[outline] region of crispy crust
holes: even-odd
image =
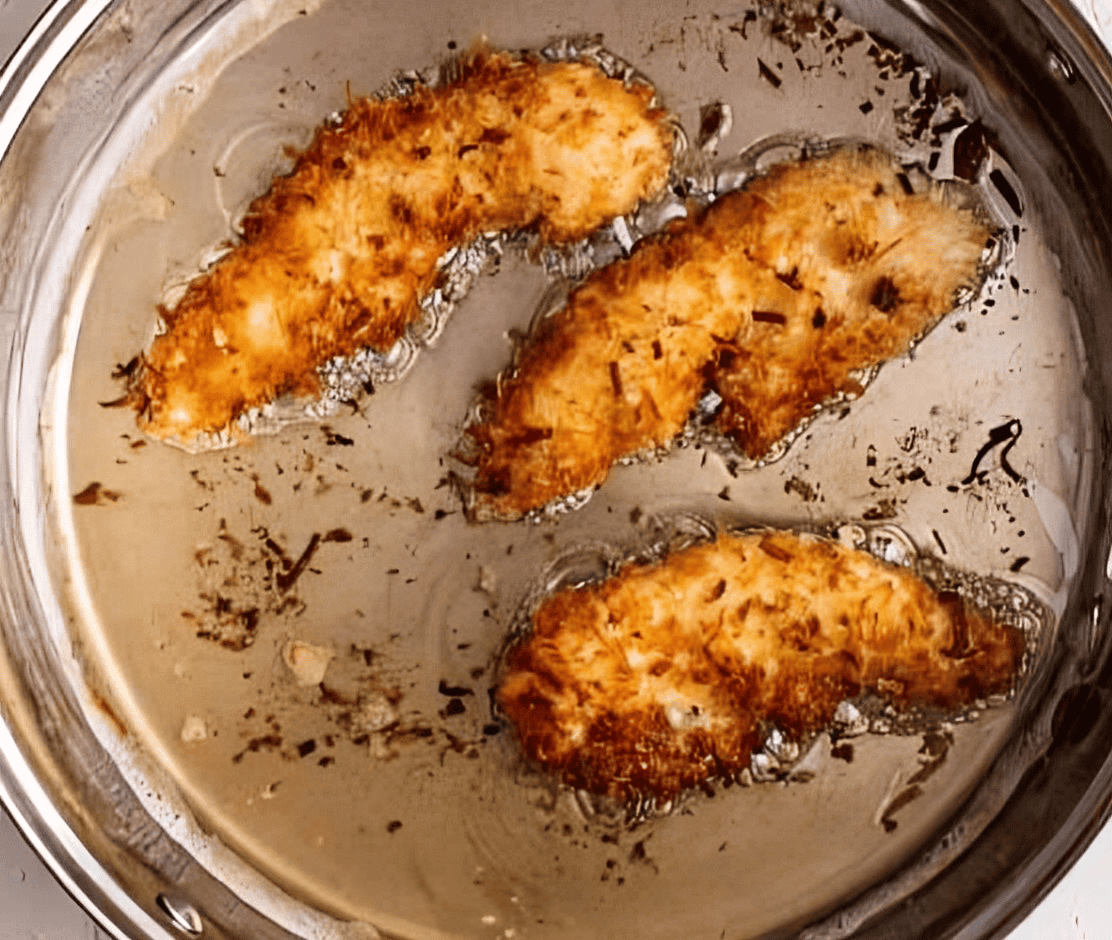
[[[716,220],[726,232],[735,226],[747,232],[746,255],[760,272],[761,284],[745,333],[734,342],[720,346],[712,367],[712,384],[725,400],[717,424],[751,458],[760,459],[817,407],[837,394],[861,392],[854,373],[901,355],[953,307],[959,289],[975,284],[990,229],[974,212],[948,205],[940,188],[911,196],[908,179],[893,161],[873,151],[847,151],[832,158],[775,169],[750,189],[751,202],[738,213],[725,213]]]
[[[682,429],[704,388],[703,368],[715,352],[717,337],[734,337],[739,327],[741,309],[728,301],[736,273],[727,246],[706,238],[706,226],[682,220],[665,233],[640,242],[630,258],[607,265],[574,291],[567,305],[548,319],[531,339],[509,379],[500,384],[489,418],[467,429],[480,449],[474,488],[478,515],[513,518],[557,498],[602,483],[616,459],[648,447],[667,444]]]
[[[861,391],[853,373],[903,352],[952,307],[957,288],[974,283],[989,230],[973,212],[945,205],[939,190],[909,196],[895,161],[871,149],[849,148],[774,169],[742,190],[723,196],[699,216],[673,223],[667,231],[639,242],[630,257],[593,273],[531,339],[512,374],[501,383],[487,418],[468,429],[479,450],[473,497],[477,517],[513,518],[566,495],[601,484],[616,460],[644,449],[668,444],[682,429],[708,384],[725,398],[718,425],[750,456],[758,459],[824,401],[839,393]]]
[[[825,539],[772,531],[720,539],[675,553],[656,565],[629,565],[607,581],[553,594],[537,608],[527,636],[512,649],[496,692],[497,703],[513,725],[524,755],[572,786],[623,800],[650,795],[664,801],[710,778],[731,778],[747,766],[769,723],[798,739],[830,725],[839,702],[871,690],[903,709],[918,705],[953,710],[987,695],[1010,692],[1022,662],[1026,639],[1016,628],[994,622],[968,607],[956,593],[938,594],[905,569],[891,567],[864,553]]]
[[[168,332],[155,338],[131,384],[129,401],[141,411],[141,427],[152,436],[189,442],[200,432],[223,430],[244,411],[288,392],[310,395],[318,390],[314,369],[330,359],[366,347],[387,350],[418,315],[420,298],[434,286],[438,260],[448,249],[487,231],[533,229],[544,242],[572,242],[635,206],[665,183],[674,143],[663,112],[651,106],[652,92],[646,85],[626,85],[581,62],[550,63],[481,51],[464,63],[459,79],[438,88],[419,88],[401,99],[354,101],[338,124],[322,126],[293,169],[252,205],[243,225],[243,239],[207,273],[194,280],[174,308],[160,310]]]

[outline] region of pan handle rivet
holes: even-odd
[[[192,937],[199,937],[204,929],[200,914],[194,906],[188,902],[168,894],[159,894],[156,899],[157,906],[169,919],[175,928]]]

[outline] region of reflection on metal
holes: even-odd
[[[571,19],[545,2],[437,7],[376,0],[373,15],[352,16],[353,3],[324,3],[276,31],[260,27],[248,62],[223,62],[216,21],[245,3],[58,3],[21,60],[0,86],[8,110],[0,120],[0,227],[7,255],[0,295],[5,349],[18,325],[0,477],[9,511],[2,554],[0,794],[66,883],[124,935],[373,938],[371,921],[393,934],[435,933],[429,891],[458,900],[466,915],[451,925],[472,936],[540,936],[548,915],[621,919],[631,903],[663,933],[718,937],[725,922],[788,933],[862,889],[855,903],[813,926],[811,937],[847,937],[876,917],[897,937],[931,936],[940,922],[996,926],[1086,842],[1085,821],[1103,816],[1109,714],[1080,743],[1054,739],[1050,714],[1110,616],[1090,603],[1111,571],[1103,432],[1110,375],[1088,375],[1072,340],[1076,311],[1091,370],[1112,369],[1103,299],[1111,294],[1106,207],[1112,136],[1106,124],[1064,128],[1052,122],[1112,100],[1103,64],[1090,62],[1070,28],[1054,26],[1055,65],[1042,45],[992,77],[969,116],[927,70],[841,20],[829,26],[845,44],[807,39],[803,20],[774,30],[752,10],[724,23],[711,2],[684,21],[664,2],[624,22],[612,7],[584,1],[576,15],[650,76],[693,133],[702,115],[715,160],[785,131],[876,138],[943,176],[954,158],[932,142],[933,130],[979,116],[1008,160],[994,203],[1015,250],[1007,276],[876,379],[871,396],[819,417],[775,466],[745,470],[700,444],[620,471],[621,481],[568,514],[519,528],[465,526],[437,462],[463,420],[473,382],[496,374],[555,274],[509,248],[492,277],[481,276],[406,378],[320,426],[236,451],[193,457],[142,442],[120,413],[105,416],[112,366],[141,344],[164,284],[188,276],[227,232],[226,212],[267,182],[261,166],[225,175],[216,200],[212,167],[241,122],[311,127],[355,94],[383,86],[394,68],[422,65],[497,25],[506,46],[543,45]],[[1061,600],[1060,639],[1015,705],[1015,728],[996,709],[955,729],[950,754],[890,834],[870,821],[897,770],[920,768],[919,738],[854,736],[851,749],[815,751],[812,781],[695,796],[686,812],[629,833],[514,763],[513,743],[485,709],[491,662],[516,600],[552,558],[594,539],[613,545],[677,508],[737,523],[893,519],[921,548]],[[941,42],[915,49],[957,88],[972,85],[998,36],[957,33],[970,19],[936,0],[889,8],[866,28],[907,43]],[[1023,773],[1049,746],[1054,759],[1037,765],[1055,805],[1021,794],[1016,838],[977,843]],[[293,681],[280,652],[294,640],[334,652],[308,686]],[[319,549],[287,593],[272,591],[265,564],[279,567],[317,536]],[[238,650],[200,636],[230,605],[253,630]],[[1045,128],[996,93],[1029,87],[1047,96]],[[1024,5],[984,0],[976,10],[1030,36]],[[637,233],[617,231],[581,258],[616,256]],[[70,503],[95,481],[120,497],[98,506]],[[85,606],[62,595],[65,580],[86,585]],[[69,60],[65,56],[95,20],[97,35]],[[202,720],[206,735],[180,733],[187,715]],[[169,82],[192,68],[206,82]],[[674,214],[692,188],[678,181]],[[1042,0],[1022,0],[1056,23]],[[993,149],[982,177],[1003,165]],[[990,435],[1014,416],[1016,433]],[[128,123],[111,108],[129,100]],[[900,138],[923,121],[922,139]]]
[[[188,902],[174,895],[162,893],[157,896],[156,901],[159,907],[167,916],[173,926],[189,936],[200,937],[203,931],[203,923],[199,912]]]

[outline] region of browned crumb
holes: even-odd
[[[554,63],[481,51],[466,60],[457,81],[395,99],[354,101],[338,123],[323,126],[288,176],[280,178],[249,208],[241,241],[209,271],[192,282],[175,307],[159,311],[166,326],[129,379],[129,402],[141,412],[141,428],[154,437],[189,442],[200,432],[221,431],[246,410],[286,393],[311,395],[319,390],[314,369],[333,357],[365,348],[388,349],[419,314],[419,301],[435,284],[438,260],[452,247],[487,231],[532,229],[546,242],[574,242],[662,187],[670,166],[673,139],[662,111],[651,106],[652,89],[607,77],[595,66],[576,62]]]
[[[74,504],[88,506],[98,506],[116,502],[121,498],[121,493],[105,488],[100,482],[94,481],[87,486],[81,491],[73,496]]]
[[[622,800],[649,795],[665,800],[710,778],[730,778],[745,768],[770,724],[798,740],[829,725],[841,700],[874,691],[901,709],[918,705],[953,710],[990,694],[1010,692],[1021,665],[1026,643],[1021,632],[976,613],[955,593],[937,593],[907,570],[886,565],[870,555],[821,538],[769,531],[729,536],[677,552],[656,564],[631,564],[607,581],[556,593],[539,605],[526,638],[513,648],[495,697],[514,727],[525,755],[572,786]]]
[[[512,373],[499,386],[486,418],[468,429],[478,449],[472,508],[477,517],[512,518],[604,481],[614,461],[645,449],[669,444],[682,429],[708,384],[725,398],[719,426],[750,456],[758,459],[820,404],[837,394],[860,390],[853,373],[903,352],[953,305],[958,288],[974,283],[989,230],[971,211],[946,206],[939,191],[909,196],[894,161],[872,149],[847,148],[772,170],[742,190],[723,196],[698,216],[673,223],[664,233],[641,240],[631,255],[592,274],[530,340]]]

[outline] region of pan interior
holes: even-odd
[[[809,20],[750,8],[572,3],[413,4],[330,0],[229,55],[210,34],[192,91],[152,85],[147,124],[110,131],[99,172],[81,184],[103,188],[65,320],[53,402],[53,514],[67,550],[59,566],[94,699],[114,717],[102,727],[106,746],[130,769],[154,814],[190,829],[197,854],[228,850],[300,900],[399,937],[755,936],[805,923],[893,872],[958,809],[1017,725],[1017,705],[1000,704],[942,728],[946,757],[903,799],[935,754],[921,735],[865,734],[837,753],[822,737],[789,779],[695,796],[670,815],[632,827],[593,816],[577,798],[518,766],[511,737],[490,712],[491,670],[520,600],[546,567],[586,546],[635,544],[655,520],[689,512],[722,525],[814,526],[881,518],[954,567],[1025,586],[1060,613],[1084,538],[1093,421],[1073,309],[1038,215],[1003,155],[987,149],[979,179],[1011,254],[976,299],[951,314],[906,357],[886,365],[861,399],[819,416],[779,462],[738,473],[727,454],[692,446],[658,461],[621,467],[581,510],[535,523],[468,525],[445,470],[477,386],[497,374],[552,284],[544,269],[511,243],[495,272],[481,277],[407,375],[322,422],[305,422],[230,449],[191,455],[141,437],[130,410],[101,407],[121,393],[112,373],[148,343],[158,303],[193,275],[230,232],[235,217],[347,96],[376,92],[404,68],[429,68],[483,36],[495,47],[535,49],[561,37],[592,35],[647,76],[693,138],[706,107],[727,103],[734,121],[717,148],[723,161],[767,137],[865,139],[952,174],[956,138],[975,119],[991,130],[1006,119],[978,88],[941,89],[925,134],[911,132],[931,74],[946,74],[947,64],[916,48],[914,61],[826,7]],[[272,572],[313,547],[296,583],[278,590]],[[1020,429],[1006,458],[985,444],[1005,425]],[[1018,203],[988,183],[992,172],[1006,176]]]

